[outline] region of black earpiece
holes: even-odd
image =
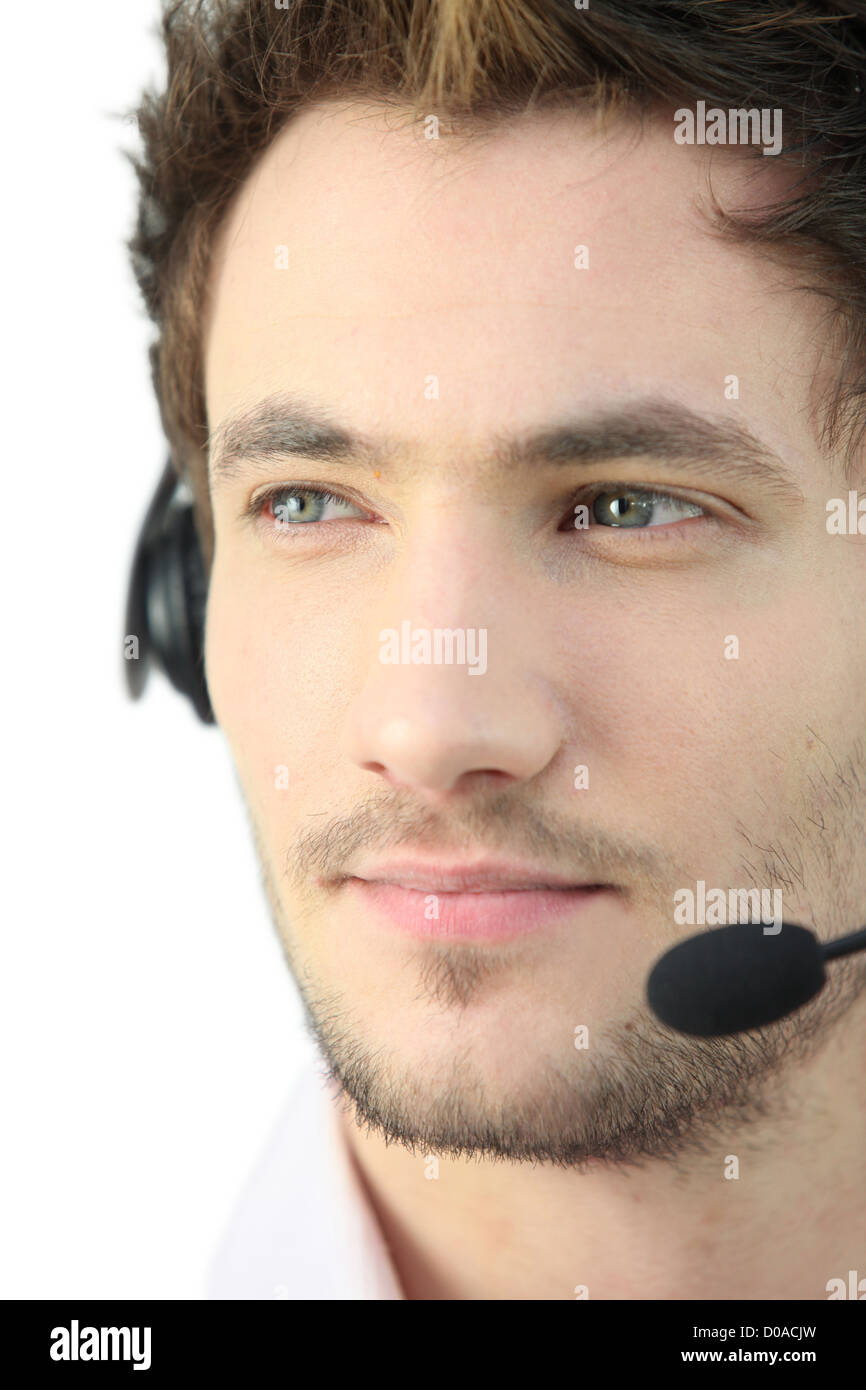
[[[176,689],[189,698],[202,722],[215,723],[205,679],[203,638],[207,591],[204,563],[194,519],[192,501],[181,496],[185,487],[169,459],[148,509],[138,538],[129,582],[126,617],[124,664],[128,691],[135,700],[143,693],[152,660],[161,668]],[[130,650],[132,638],[136,639],[137,652]]]

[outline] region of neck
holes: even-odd
[[[341,1117],[348,1144],[386,1240],[407,1299],[427,1299],[827,1299],[829,1280],[866,1277],[866,1211],[861,1198],[866,1175],[866,1106],[863,1082],[866,1030],[863,1006],[848,1011],[817,1055],[766,1082],[767,1115],[760,1121],[728,1123],[723,1112],[701,1152],[681,1159],[647,1160],[641,1167],[600,1167],[582,1172],[469,1158],[428,1160],[361,1128],[348,1113]]]

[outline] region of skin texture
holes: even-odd
[[[206,391],[213,444],[230,418],[274,392],[291,391],[362,434],[397,440],[386,462],[272,456],[212,489],[216,545],[207,613],[206,659],[211,701],[236,761],[275,922],[321,1049],[344,1091],[344,1131],[410,1298],[621,1298],[826,1298],[826,1281],[866,1267],[863,966],[840,962],[820,999],[786,1022],[733,1039],[692,1040],[657,1025],[642,1002],[645,975],[665,948],[700,929],[674,922],[673,893],[702,879],[708,886],[781,888],[785,917],[833,938],[866,921],[864,732],[866,537],[828,535],[825,505],[849,486],[817,440],[812,389],[827,386],[820,301],[794,291],[795,275],[712,237],[699,207],[709,187],[736,202],[778,193],[786,177],[772,159],[673,143],[670,119],[601,129],[577,112],[528,116],[469,140],[426,140],[420,127],[370,104],[307,109],[274,142],[243,186],[220,230],[206,324]],[[470,861],[497,851],[570,878],[616,885],[581,914],[510,942],[415,941],[363,909],[341,878],[396,850]],[[507,467],[493,452],[493,439],[641,396],[745,424],[783,458],[796,487],[789,498],[755,473],[735,480],[659,454],[585,465]],[[381,663],[379,633],[408,619],[415,626],[487,629],[488,669],[476,679],[460,666]],[[707,510],[640,529],[570,523],[578,491],[607,484],[666,490]],[[241,518],[253,494],[286,484],[327,488],[354,505],[282,527]],[[589,247],[589,268],[575,269],[574,246]],[[589,787],[574,788],[575,766],[588,767]]]

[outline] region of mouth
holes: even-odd
[[[344,889],[356,902],[368,921],[423,939],[440,938],[500,941],[532,933],[583,913],[590,905],[614,891],[613,885],[567,878],[518,863],[491,860],[448,864],[417,860],[363,867],[341,881]]]

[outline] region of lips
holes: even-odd
[[[361,867],[343,882],[345,890],[363,912],[366,921],[418,937],[502,940],[531,933],[575,916],[612,891],[610,885],[571,879],[524,864],[492,860],[448,864],[409,860]]]
[[[427,893],[473,893],[584,889],[604,886],[593,880],[567,877],[510,861],[496,861],[490,860],[450,864],[431,861],[407,860],[357,868],[352,877],[371,883],[382,883]]]

